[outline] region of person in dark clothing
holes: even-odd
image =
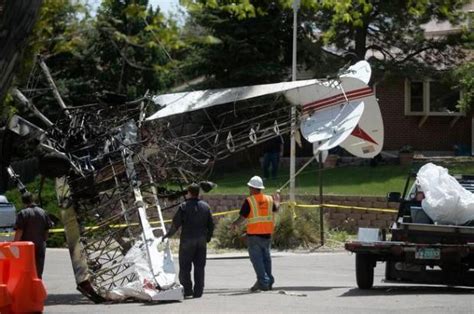
[[[14,241],[30,241],[34,243],[35,247],[35,257],[37,276],[42,279],[45,259],[46,245],[46,241],[48,237],[48,231],[52,226],[53,224],[46,212],[41,208],[34,204],[31,193],[27,192],[22,194],[22,201],[26,207],[18,213],[16,220]]]
[[[284,144],[282,136],[278,136],[266,142],[264,145],[263,168],[263,173],[264,179],[268,179],[270,176],[269,169],[271,165],[271,176],[274,180],[277,176],[280,160],[283,155],[283,144]]]
[[[180,227],[182,228],[180,237],[179,258],[179,279],[184,288],[184,295],[186,298],[191,297],[198,298],[202,296],[204,287],[205,269],[207,249],[207,243],[212,239],[214,228],[214,224],[211,211],[209,205],[205,202],[198,199],[200,186],[196,184],[192,184],[188,187],[188,191],[186,196],[187,200],[180,205],[173,219],[172,225],[167,234],[163,236],[163,240],[174,235]],[[194,289],[191,279],[191,269],[194,265]]]

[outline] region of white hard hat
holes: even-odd
[[[253,176],[249,181],[247,184],[250,188],[251,187],[258,189],[263,189],[265,188],[263,184],[263,180],[258,176]]]

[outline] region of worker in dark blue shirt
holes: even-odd
[[[188,188],[186,199],[179,207],[173,219],[172,225],[170,229],[163,239],[173,236],[181,226],[181,231],[179,253],[179,279],[184,288],[184,292],[185,298],[193,297],[198,298],[202,296],[204,287],[205,268],[207,249],[207,243],[210,241],[213,234],[214,224],[211,211],[209,205],[205,202],[199,199],[199,194],[200,188],[198,184],[191,184]],[[191,277],[191,273],[192,265],[194,268],[194,289]]]
[[[16,220],[14,241],[30,241],[34,243],[35,247],[35,258],[37,275],[41,280],[44,267],[46,247],[46,241],[48,237],[48,231],[53,225],[53,224],[46,212],[41,208],[34,204],[32,195],[28,192],[22,193],[22,201],[26,207],[18,213]]]
[[[271,166],[271,176],[274,180],[277,177],[280,159],[283,155],[283,149],[284,143],[283,139],[281,135],[271,139],[264,144],[263,150],[264,154],[263,159],[263,166],[262,164],[264,180],[270,178],[270,172],[269,170]]]

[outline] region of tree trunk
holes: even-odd
[[[42,0],[0,0],[0,104],[2,104],[22,55],[22,52],[26,45],[28,37],[32,31],[37,19],[42,2]]]
[[[364,24],[364,26],[356,29],[355,40],[355,52],[357,60],[354,61],[366,60],[365,59],[365,55],[367,50],[366,45],[367,33],[367,29]]]
[[[3,108],[3,102],[11,83],[16,69],[20,61],[24,49],[27,43],[27,39],[32,31],[37,19],[42,2],[42,0],[0,0],[0,109]],[[0,192],[6,190],[8,182],[8,176],[5,168],[10,164],[10,148],[11,142],[8,135],[9,131],[5,130],[5,134],[0,144],[0,150],[1,154],[0,163]],[[0,110],[0,119],[2,114],[2,110]]]

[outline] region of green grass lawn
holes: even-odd
[[[351,167],[343,167],[331,169],[323,169],[322,173],[323,189],[324,194],[385,196],[390,191],[400,191],[403,187],[409,168],[391,165],[385,165],[376,167],[363,166]],[[210,193],[216,194],[245,194],[249,192],[246,184],[250,177],[254,175],[261,175],[261,169],[242,169],[241,171],[214,175],[211,179],[219,186]],[[296,194],[319,194],[319,179],[318,170],[315,165],[310,165],[301,173],[296,177]],[[281,187],[289,179],[289,172],[288,168],[284,168],[279,171],[280,176],[276,179],[272,179],[264,181],[267,191],[272,192]],[[282,190],[282,194],[288,193],[288,186]]]
[[[381,165],[376,167],[362,166],[341,167],[332,169],[323,169],[322,173],[323,189],[323,194],[343,195],[382,196],[386,196],[388,192],[395,191],[402,192],[408,172],[410,171],[410,167],[402,167],[398,165]],[[248,194],[248,189],[246,184],[253,175],[261,175],[262,171],[258,168],[250,169],[245,168],[237,172],[230,172],[215,174],[211,179],[219,186],[210,193],[214,194]],[[316,164],[311,164],[296,178],[296,194],[304,195],[311,194],[319,194],[319,187],[318,170]],[[289,178],[289,171],[287,167],[279,170],[279,178],[272,180],[266,180],[264,184],[268,192],[271,193],[282,186]],[[474,174],[474,164],[450,166],[449,174]],[[282,194],[288,194],[288,186],[282,190]]]

